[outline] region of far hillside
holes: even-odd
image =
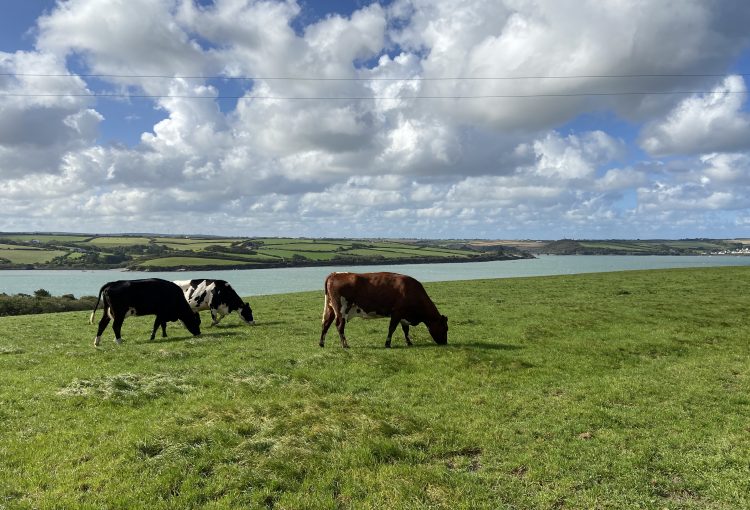
[[[578,240],[565,239],[543,243],[528,250],[537,253],[564,255],[709,255],[732,254],[750,254],[749,247],[740,240],[698,239],[666,240]]]
[[[464,241],[357,239],[272,238],[268,237],[242,238],[199,236],[171,236],[148,234],[114,235],[16,233],[0,233],[0,269],[97,269],[120,268],[144,271],[235,269],[344,264],[351,265],[397,263],[462,262],[527,258],[532,256],[517,247],[488,244],[474,244]]]

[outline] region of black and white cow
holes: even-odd
[[[250,305],[241,299],[228,282],[223,280],[203,279],[186,280],[174,281],[182,290],[185,298],[192,309],[196,312],[209,309],[212,317],[212,326],[217,324],[226,315],[238,309],[241,320],[251,325],[255,323]]]
[[[171,282],[153,277],[152,279],[124,280],[110,282],[101,287],[95,307],[90,317],[90,324],[94,322],[94,316],[99,304],[103,300],[103,316],[100,321],[94,343],[95,347],[100,344],[101,336],[110,321],[113,320],[112,328],[115,334],[115,340],[119,345],[122,341],[121,330],[124,319],[129,316],[156,315],[150,340],[153,340],[157,329],[161,325],[163,337],[166,337],[166,322],[181,320],[190,333],[196,336],[200,335],[200,317],[186,303],[180,288]]]

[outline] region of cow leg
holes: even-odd
[[[214,326],[218,324],[221,319],[221,317],[220,317],[215,309],[210,309],[210,311],[212,318],[212,322],[211,326]]]
[[[347,340],[345,336],[345,331],[346,319],[342,314],[336,318],[336,324],[339,334],[341,342],[343,348],[349,348]]]
[[[94,340],[94,345],[98,347],[100,344],[102,332],[103,333],[110,321],[110,318],[107,313],[107,310],[105,310],[102,318],[99,323],[97,332],[96,336]]]
[[[121,329],[125,317],[117,314],[116,313],[113,321],[112,328],[115,334],[115,342],[118,344],[122,344]]]
[[[389,325],[387,338],[385,344],[386,349],[391,347],[391,342],[392,336],[400,321],[399,317],[396,315],[392,315],[390,321]]]
[[[325,338],[328,331],[335,318],[335,313],[331,307],[326,306],[326,307],[322,321],[322,330],[319,345],[324,348],[325,342]]]
[[[409,335],[409,325],[406,321],[401,321],[401,325],[404,335],[404,336],[407,346],[411,346],[413,345],[411,339]]]
[[[161,323],[159,317],[157,316],[154,321],[152,332],[150,339],[152,342],[155,338],[155,335],[158,328]]]
[[[152,341],[154,340],[157,329],[161,326],[162,332],[162,337],[165,338],[167,337],[166,330],[166,320],[162,320],[158,315],[154,322],[152,332],[150,339]]]

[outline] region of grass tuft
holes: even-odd
[[[97,398],[110,401],[134,403],[138,401],[153,399],[176,393],[180,394],[189,391],[192,387],[179,378],[163,374],[142,375],[129,373],[123,373],[91,380],[83,379],[75,379],[69,384],[57,392],[58,395],[69,397]]]

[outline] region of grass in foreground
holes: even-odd
[[[85,312],[0,318],[0,442],[0,508],[197,508],[741,508],[750,506],[750,348],[748,344],[749,268],[714,268],[427,284],[441,311],[450,317],[450,346],[433,345],[424,326],[414,328],[415,347],[406,349],[399,338],[391,351],[382,348],[388,321],[354,321],[346,328],[352,349],[342,350],[332,330],[325,350],[317,347],[323,292],[251,298],[258,326],[247,327],[231,316],[196,339],[174,324],[167,339],[148,343],[151,320],[130,318],[124,324],[125,345],[115,346],[109,329],[103,349],[92,348],[93,329]]]

